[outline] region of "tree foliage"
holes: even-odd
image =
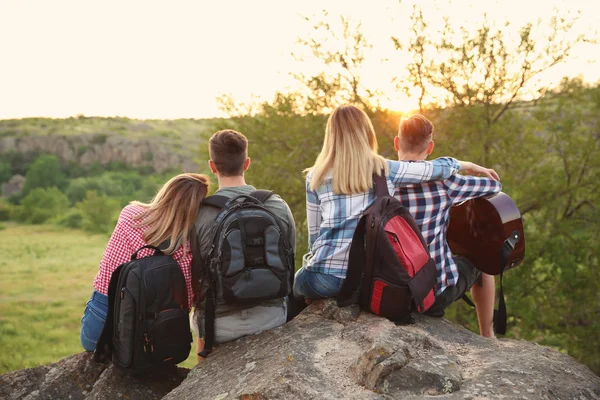
[[[5,182],[9,180],[13,175],[13,173],[11,163],[6,160],[0,160],[0,184]]]
[[[120,206],[118,202],[114,199],[109,198],[94,191],[88,191],[82,201],[76,204],[76,208],[81,212],[81,226],[84,230],[95,233],[110,233],[116,223],[116,219]]]
[[[16,219],[24,222],[36,224],[43,223],[59,216],[69,208],[69,202],[66,196],[56,187],[48,188],[36,188],[29,192],[23,199],[20,206],[14,208]]]
[[[53,155],[42,155],[35,160],[29,167],[25,176],[26,180],[22,191],[24,195],[37,188],[47,188],[54,187],[62,189],[66,183],[66,179],[57,157]]]

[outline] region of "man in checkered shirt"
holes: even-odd
[[[477,270],[472,263],[463,257],[454,257],[446,240],[450,210],[452,206],[466,200],[496,194],[502,189],[495,170],[487,170],[487,177],[464,176],[456,174],[445,180],[396,187],[394,195],[410,212],[415,219],[429,248],[430,255],[436,264],[437,274],[436,300],[433,306],[427,311],[428,315],[441,317],[448,306],[461,297],[470,289],[476,308],[481,336],[494,337],[493,324],[493,314],[495,295],[494,277]],[[432,152],[434,147],[432,123],[421,115],[415,115],[400,122],[399,135],[393,140],[400,160],[407,161],[425,160]]]

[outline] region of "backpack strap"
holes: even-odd
[[[190,308],[198,302],[202,300],[202,287],[203,267],[204,265],[200,257],[199,249],[198,238],[196,230],[196,226],[194,225],[190,233],[189,238],[192,255],[191,270],[191,278],[192,280],[191,285],[193,292],[193,298],[194,304],[187,305]]]
[[[510,234],[512,236],[505,240],[500,251],[500,259],[501,265],[500,282],[499,303],[497,312],[494,313],[494,332],[505,335],[507,326],[507,317],[506,306],[503,288],[503,275],[507,260],[509,256],[514,249],[514,244],[511,239],[514,235]]]
[[[256,190],[248,194],[252,197],[253,197],[259,201],[263,204],[273,195],[273,191],[267,190]]]
[[[206,300],[205,314],[204,335],[204,340],[205,342],[204,349],[196,355],[206,358],[211,351],[214,344],[215,334],[215,312],[216,306],[215,302],[214,293],[213,283],[211,282],[210,286],[207,293]]]
[[[106,320],[100,336],[97,342],[93,357],[96,362],[101,363],[107,362],[106,355],[107,352],[113,349],[114,318],[114,308],[119,277],[123,268],[123,264],[113,271],[108,288],[108,307]]]
[[[359,303],[360,292],[361,284],[363,277],[366,258],[365,245],[365,237],[366,233],[365,229],[367,216],[362,216],[353,235],[349,255],[349,259],[347,273],[346,277],[337,296],[337,303],[339,307],[344,307],[353,304]]]
[[[389,196],[389,189],[388,191],[387,181],[384,172],[382,171],[380,175],[373,174],[373,178],[375,189],[375,190],[377,197]]]
[[[225,208],[226,205],[230,198],[225,196],[219,195],[213,195],[206,197],[202,202],[202,206],[206,205],[215,207],[221,209]]]

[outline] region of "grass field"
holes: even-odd
[[[83,350],[79,341],[80,320],[86,303],[92,293],[92,283],[108,239],[105,235],[92,235],[79,231],[43,225],[22,225],[3,222],[4,228],[0,230],[0,315],[0,373],[50,363]],[[183,366],[192,367],[195,359],[193,352]]]

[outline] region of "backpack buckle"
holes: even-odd
[[[247,241],[247,246],[262,246],[264,243],[264,239],[261,237],[257,238],[252,238],[248,240]]]

